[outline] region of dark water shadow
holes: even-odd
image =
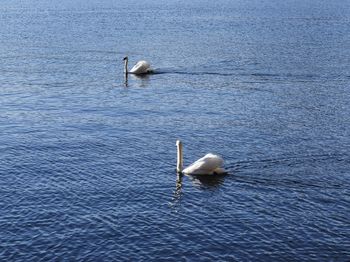
[[[175,190],[174,190],[172,199],[170,205],[175,211],[178,206],[179,206],[182,198],[183,193],[182,192],[182,186],[183,178],[183,174],[177,173],[176,179]]]
[[[177,174],[176,185],[174,193],[174,199],[179,200],[181,198],[182,194],[182,187],[183,175],[181,174]]]
[[[183,69],[167,68],[163,68],[161,69],[154,69],[153,71],[146,74],[137,75],[133,74],[125,74],[124,77],[124,85],[125,87],[129,87],[129,81],[131,77],[134,80],[141,80],[140,85],[142,87],[144,87],[148,85],[151,76],[154,75],[172,74],[173,75],[183,75],[202,76],[206,75],[219,76],[237,76],[237,74],[235,73],[216,72],[202,71],[189,70]]]
[[[177,173],[175,187],[170,205],[175,211],[180,205],[183,197],[183,187],[184,177],[188,177],[192,182],[194,186],[201,188],[199,189],[208,190],[214,190],[220,187],[224,182],[225,178],[228,174],[228,173],[212,175],[186,175]]]
[[[238,74],[234,73],[217,72],[201,71],[189,70],[183,69],[167,68],[163,68],[161,69],[154,69],[154,70],[151,74],[155,75],[168,74],[188,75],[208,75],[227,76],[234,76]]]
[[[134,79],[143,80],[148,80],[150,79],[150,75],[154,74],[153,73],[150,73],[146,74],[141,74],[139,75],[133,74],[129,75]]]
[[[124,74],[124,85],[125,87],[129,87],[129,80],[130,78],[134,80],[142,80],[139,82],[139,86],[142,87],[146,87],[149,83],[151,73],[147,74],[143,74],[139,75],[131,74]]]
[[[191,180],[193,184],[194,185],[202,189],[215,189],[219,187],[224,183],[226,175],[227,177],[228,175],[228,173],[223,173],[225,174],[206,175],[188,175],[188,176]]]
[[[337,154],[320,154],[302,155],[279,157],[264,159],[253,159],[236,162],[231,168],[236,170],[236,174],[233,178],[236,182],[253,186],[258,186],[261,188],[267,188],[296,190],[311,189],[317,190],[324,189],[334,189],[341,190],[347,187],[339,181],[325,179],[321,179],[316,175],[312,174],[313,169],[316,174],[318,168],[323,165],[330,165],[326,163],[337,163],[340,165],[349,161],[350,156],[347,154],[335,153]]]

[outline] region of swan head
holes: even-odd
[[[128,60],[128,57],[127,56],[123,58],[123,62],[124,61]]]

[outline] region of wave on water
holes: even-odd
[[[227,167],[231,172],[233,174],[236,181],[244,183],[270,187],[271,186],[277,187],[300,188],[318,188],[339,189],[344,188],[344,185],[339,182],[330,181],[327,179],[322,179],[317,176],[309,175],[313,172],[317,174],[319,167],[325,165],[329,166],[334,165],[340,162],[346,162],[350,161],[350,156],[346,154],[322,154],[318,155],[313,155],[264,159],[241,161]]]
[[[164,68],[162,69],[153,69],[155,70],[151,73],[154,74],[169,74],[188,75],[209,75],[226,76],[234,76],[238,74],[234,73],[217,72],[203,71],[190,71],[175,69],[170,69]]]

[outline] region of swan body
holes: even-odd
[[[210,153],[207,154],[193,163],[189,166],[182,170],[182,159],[183,155],[182,150],[182,142],[178,140],[176,144],[177,144],[177,154],[178,158],[177,165],[177,172],[189,175],[204,175],[221,174],[226,173],[225,169],[221,167],[223,166],[224,161],[220,156]]]
[[[136,66],[135,64],[134,66],[129,72],[129,73],[136,74],[145,74],[151,72],[150,68],[150,64],[146,61],[142,60],[142,61],[137,62]]]
[[[126,57],[122,60],[124,60],[124,73],[126,74],[130,73],[131,74],[136,74],[138,75],[143,74],[147,74],[152,72],[154,70],[152,70],[150,65],[147,61],[143,60],[139,61],[134,65],[130,71],[128,71],[128,57]]]
[[[224,171],[221,167],[223,163],[223,159],[219,156],[211,153],[208,153],[203,157],[199,159],[186,168],[182,171],[184,174],[201,175],[210,175],[214,173],[221,173]]]

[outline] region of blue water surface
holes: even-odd
[[[0,260],[9,261],[299,261],[350,261],[350,1],[300,0],[219,0],[215,1],[115,0],[61,1],[45,0],[1,0],[0,9]],[[183,140],[185,165],[211,151],[224,157],[228,175],[202,178],[176,175],[176,139]],[[157,73],[144,77],[129,76],[126,83],[123,74],[123,58],[127,54],[132,64],[141,59],[149,60]]]

